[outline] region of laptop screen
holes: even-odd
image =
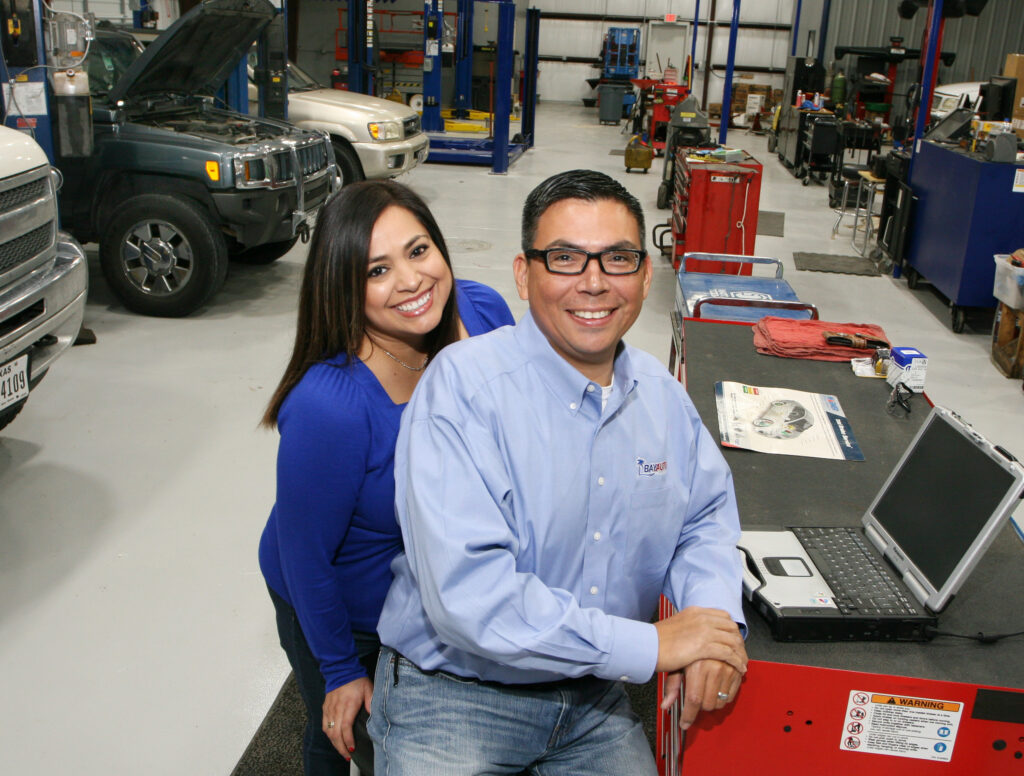
[[[933,414],[927,428],[875,504],[873,515],[912,563],[923,573],[936,589],[941,589],[1006,496],[1016,477],[988,453],[938,415]]]

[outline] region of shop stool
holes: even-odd
[[[832,210],[837,216],[832,232],[833,239],[840,228],[843,217],[847,215],[854,215],[861,206],[860,196],[861,192],[859,186],[861,178],[859,174],[861,170],[869,170],[868,165],[856,164],[843,164],[841,171],[841,176],[843,181],[841,199],[838,207]],[[848,211],[851,187],[855,189],[856,200],[854,204],[854,210]]]

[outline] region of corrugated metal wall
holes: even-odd
[[[683,61],[690,52],[689,40],[695,8],[695,0],[533,0],[530,5],[541,9],[540,50],[541,55],[577,57],[598,57],[606,30],[610,27],[641,27],[644,36],[647,30],[637,22],[614,20],[585,21],[544,18],[544,13],[582,13],[603,16],[623,16],[662,18],[668,13],[678,14],[680,21],[688,22],[680,32],[687,37],[680,45]],[[544,61],[540,65],[539,92],[543,100],[574,101],[594,94],[584,79],[599,76],[600,69],[585,64]],[[737,65],[784,67],[790,44],[789,30],[747,29],[738,31]],[[790,25],[796,0],[747,0],[741,4],[741,22],[755,22]],[[717,27],[714,33],[711,59],[714,64],[723,64],[727,61],[728,27]],[[702,25],[698,33],[697,60],[700,67],[695,84],[698,94],[703,84],[707,27]],[[725,73],[719,71],[710,76],[709,102],[720,102]],[[716,21],[731,21],[733,0],[717,0]],[[753,81],[781,87],[783,77],[756,72]],[[700,19],[707,20],[712,0],[700,0]],[[683,62],[673,56],[673,64],[681,68]]]
[[[1024,52],[1024,3],[1019,0],[989,0],[979,17],[967,16],[945,20],[942,51],[957,53],[956,61],[951,67],[939,66],[938,83],[954,83],[964,81],[983,81],[995,74],[1001,74],[1007,53]],[[922,48],[927,15],[927,8],[919,9],[912,20],[901,19],[896,12],[899,0],[833,0],[826,51],[826,66],[834,55],[835,45],[888,46],[890,36],[902,36],[906,47]],[[899,66],[896,88],[897,95],[906,94],[908,84],[916,80],[917,67],[915,63],[907,62]],[[849,56],[837,64],[848,71],[853,62]]]

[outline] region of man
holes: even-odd
[[[638,719],[631,711],[621,682],[646,682],[656,670],[674,672],[666,705],[674,700],[685,672],[684,726],[688,727],[700,709],[720,708],[734,698],[747,663],[741,635],[739,528],[730,472],[683,389],[654,358],[621,343],[650,288],[652,269],[643,244],[644,227],[641,206],[621,185],[602,173],[576,170],[551,177],[530,193],[523,211],[523,250],[514,260],[516,287],[531,309],[520,323],[446,348],[423,376],[402,419],[396,454],[396,504],[406,552],[391,565],[395,575],[378,628],[382,643],[370,722],[378,773],[465,775],[535,771],[544,774],[655,774],[655,764]],[[681,612],[653,625],[649,622],[663,590]]]

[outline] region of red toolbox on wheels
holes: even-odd
[[[728,163],[696,161],[687,157],[688,148],[678,148],[675,162],[672,201],[672,216],[668,223],[655,226],[654,243],[667,255],[671,256],[674,268],[678,269],[685,253],[717,253],[743,255],[753,255],[757,228],[762,166],[756,159],[748,156],[742,161]],[[688,271],[715,273],[750,274],[752,266],[745,264],[723,265],[719,262],[705,262],[690,260],[684,268]]]

